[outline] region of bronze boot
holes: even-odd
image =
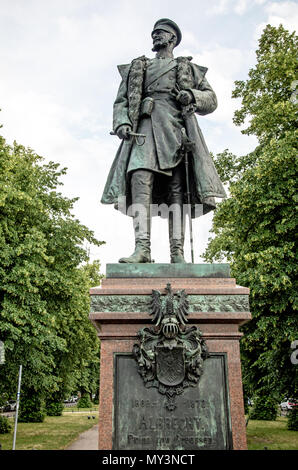
[[[182,214],[175,223],[179,223],[178,230],[176,226],[175,236],[179,238],[173,238],[174,232],[174,228],[173,217],[170,213],[169,220],[169,235],[171,263],[186,263],[184,256],[184,223]]]
[[[171,263],[186,263],[185,259],[184,258],[184,254],[183,243],[181,239],[180,240],[176,239],[172,239],[171,238],[170,243]]]
[[[136,240],[135,249],[134,253],[129,257],[125,258],[126,257],[119,259],[119,263],[151,263],[150,242],[150,240],[146,240],[140,239],[141,240]]]
[[[183,200],[185,176],[183,167],[181,164],[173,170],[173,175],[168,187],[169,193],[169,220],[168,218],[169,235],[171,263],[186,263],[184,256],[184,243],[185,221],[185,215],[183,209]]]
[[[150,241],[151,225],[151,210],[150,206],[151,200],[151,194],[153,182],[153,176],[152,172],[143,170],[138,170],[133,173],[131,178],[132,198],[131,214],[133,218],[133,222],[135,237],[135,252],[129,257],[120,259],[118,263],[151,263]]]

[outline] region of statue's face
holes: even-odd
[[[170,33],[161,29],[157,29],[152,32],[153,45],[153,51],[157,51],[162,48],[166,47],[172,42],[173,34]]]

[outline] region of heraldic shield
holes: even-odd
[[[164,290],[168,293],[163,297],[159,291],[152,290],[151,313],[155,324],[153,328],[142,328],[138,333],[139,343],[134,345],[133,353],[138,365],[138,369],[146,388],[156,387],[160,393],[166,396],[167,400],[166,407],[170,410],[176,409],[175,396],[183,393],[186,388],[197,384],[203,371],[203,362],[208,355],[208,351],[200,330],[195,325],[187,329],[186,325],[188,312],[188,301],[185,291],[181,290],[174,294],[169,283]]]
[[[185,363],[184,350],[183,346],[172,347],[174,349],[169,349],[168,347],[160,346],[156,346],[155,350],[156,370],[156,376],[160,383],[167,386],[174,386],[178,385],[184,381],[185,375]]]

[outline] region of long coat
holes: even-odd
[[[176,100],[171,90],[177,87],[177,59],[168,60],[154,59],[150,62],[147,58],[149,64],[144,78],[142,98],[150,96],[155,100],[151,116],[141,117],[135,130],[139,133],[146,134],[146,140],[144,146],[137,146],[133,139],[122,141],[110,170],[101,200],[105,204],[114,204],[116,208],[126,212],[131,203],[130,178],[132,171],[142,168],[154,171],[156,175],[154,180],[153,199],[154,204],[168,203],[165,180],[171,176],[172,169],[181,163],[181,127],[185,128],[189,138],[195,145],[189,157],[190,163],[190,186],[192,210],[192,216],[201,215],[202,211],[195,211],[195,204],[203,204],[203,214],[215,208],[214,197],[226,197],[225,191],[216,171],[214,164],[206,145],[194,113],[189,114],[183,118],[181,106]],[[192,93],[194,100],[193,111],[201,116],[214,111],[217,106],[216,96],[205,77],[207,69],[189,62],[191,68],[192,82],[191,87],[187,89]],[[128,84],[131,64],[118,66],[122,79],[114,106],[113,125],[114,133],[123,124],[133,125],[129,113]]]

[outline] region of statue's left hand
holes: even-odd
[[[179,92],[176,98],[182,105],[187,105],[193,102],[194,100],[192,93],[188,91],[184,90],[183,90]]]

